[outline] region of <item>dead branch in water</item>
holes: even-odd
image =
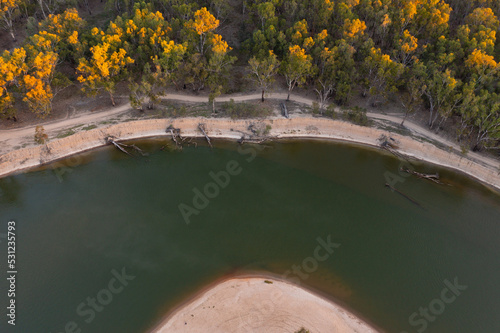
[[[251,138],[246,139],[246,138],[242,136],[237,142],[240,144],[250,143],[251,144],[261,144],[268,141],[272,141],[272,138],[255,139]]]
[[[407,161],[411,165],[411,161],[404,155],[398,152],[397,149],[399,149],[399,141],[398,141],[391,137],[387,137],[386,135],[381,135],[378,139],[381,148],[386,150],[395,156],[399,159],[403,159]]]
[[[133,155],[128,152],[125,148],[131,148],[135,150],[141,154],[143,156],[147,156],[147,153],[145,153],[139,148],[133,144],[132,145],[128,145],[116,142],[114,137],[110,137],[112,136],[105,138],[107,144],[113,144],[116,148],[130,156],[134,157]]]
[[[115,141],[114,141],[113,137],[108,137],[107,136],[106,141],[108,144],[112,144],[118,149],[124,153],[128,155],[133,157],[127,150],[123,148],[121,144],[120,144]]]
[[[174,128],[171,124],[168,128],[167,126],[166,132],[171,134],[172,138],[172,139],[176,145],[177,148],[181,148],[182,150],[182,144],[179,143],[178,139],[183,140],[180,134],[180,129],[176,128]]]
[[[205,128],[205,124],[201,124],[201,122],[198,126],[199,130],[202,132],[206,139],[210,147],[213,148],[212,143],[211,145],[211,141],[210,139],[206,133]]]
[[[423,208],[419,202],[418,202],[414,199],[398,190],[389,184],[387,183],[384,185],[393,191],[397,192],[399,194],[414,204],[420,207],[421,208]]]
[[[400,168],[401,171],[414,175],[420,178],[429,180],[434,182],[438,184],[444,185],[444,183],[440,181],[439,175],[438,173],[434,174],[425,174],[417,172],[416,171],[405,168]]]

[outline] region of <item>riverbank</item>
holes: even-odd
[[[354,315],[331,301],[326,300],[302,288],[284,281],[262,277],[246,277],[244,278],[233,278],[219,283],[170,314],[152,333],[183,332],[213,332],[224,333],[253,332],[286,333],[295,332],[303,328],[315,333],[330,332],[355,333],[375,333],[376,331]]]
[[[498,168],[475,161],[456,153],[451,149],[447,150],[440,148],[429,142],[378,128],[364,127],[343,121],[300,115],[296,115],[289,119],[278,117],[259,119],[201,118],[152,119],[131,121],[80,132],[67,137],[51,141],[44,145],[21,149],[9,152],[0,156],[0,177],[8,175],[41,165],[81,152],[105,145],[107,137],[111,136],[119,140],[126,140],[158,136],[170,136],[165,129],[171,125],[181,130],[181,136],[186,137],[204,137],[197,126],[204,122],[207,135],[212,138],[240,139],[244,135],[252,135],[248,128],[252,124],[260,128],[267,128],[267,136],[277,139],[284,138],[314,138],[335,140],[356,143],[375,147],[379,147],[379,138],[383,135],[389,136],[398,142],[398,152],[418,159],[462,172],[482,182],[500,190],[500,180]]]

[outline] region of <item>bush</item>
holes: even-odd
[[[322,111],[321,109],[320,111],[319,103],[315,101],[313,101],[312,104],[312,113],[313,115],[317,115],[323,112]]]
[[[36,143],[40,144],[44,144],[48,139],[48,135],[46,134],[44,129],[43,126],[36,126],[35,130],[35,134],[34,139]]]
[[[272,109],[267,106],[248,103],[235,103],[233,99],[231,99],[230,102],[223,103],[222,108],[222,112],[234,119],[241,118],[247,118],[266,117],[272,115]]]
[[[369,126],[370,124],[371,123],[366,114],[366,109],[355,106],[351,109],[347,109],[343,111],[343,118],[348,121],[358,125],[365,126]]]
[[[272,129],[271,125],[267,124],[266,126],[263,134],[267,136],[268,135],[269,135],[271,129]]]
[[[337,118],[337,114],[335,110],[335,104],[332,103],[328,105],[324,113],[326,115],[324,116],[331,117],[332,119],[336,119]]]

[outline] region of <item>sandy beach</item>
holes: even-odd
[[[160,136],[170,136],[165,129],[171,125],[181,130],[181,135],[185,137],[204,137],[198,128],[199,123],[205,124],[206,133],[212,138],[220,138],[239,139],[244,135],[250,135],[248,128],[251,124],[263,128],[270,126],[269,136],[275,139],[286,138],[314,138],[335,140],[379,147],[379,139],[382,134],[392,138],[399,144],[398,152],[412,157],[459,171],[495,188],[500,190],[500,181],[499,170],[491,165],[469,159],[450,150],[444,150],[431,143],[377,128],[359,126],[344,121],[321,118],[304,115],[298,115],[291,118],[276,117],[261,119],[200,118],[151,119],[131,121],[80,132],[64,138],[53,140],[44,145],[21,149],[9,152],[0,156],[0,177],[15,173],[94,148],[105,145],[107,137],[112,136],[119,140],[124,140]]]
[[[200,332],[213,333],[249,333],[253,332],[280,333],[294,333],[303,327],[313,333],[325,333],[329,332],[346,333],[373,333],[378,332],[349,312],[332,302],[324,299],[298,286],[274,279],[258,277],[235,278],[224,281],[211,288],[172,313],[152,332],[157,333],[183,332],[196,333]]]

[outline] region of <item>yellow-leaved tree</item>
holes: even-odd
[[[186,23],[186,27],[189,29],[194,30],[199,37],[199,42],[198,51],[200,54],[204,54],[205,48],[206,38],[207,34],[213,31],[218,27],[220,22],[208,11],[206,7],[204,7],[194,13],[194,19]]]
[[[22,86],[24,93],[23,101],[27,103],[31,111],[35,113],[38,117],[43,118],[49,114],[52,108],[52,100],[54,96],[51,86],[52,79],[54,78],[55,68],[58,58],[56,53],[49,51],[45,52],[41,51],[34,58],[29,60],[28,64],[29,68],[28,74],[24,75],[22,79]]]
[[[125,50],[121,48],[116,51],[111,51],[109,43],[104,42],[90,48],[91,54],[90,59],[80,58],[77,72],[81,74],[77,78],[83,85],[82,90],[91,96],[95,96],[100,90],[104,90],[108,92],[113,106],[115,105],[113,94],[115,90],[115,84],[120,78],[121,74],[126,73],[126,66],[134,62],[134,60],[127,56]]]
[[[15,117],[15,111],[13,107],[14,101],[12,90],[12,88],[19,86],[19,81],[22,75],[26,72],[27,68],[25,61],[26,57],[26,51],[22,48],[15,48],[12,53],[8,51],[4,51],[0,58],[0,116],[9,117]]]
[[[465,62],[467,68],[471,70],[473,78],[479,83],[484,84],[486,80],[491,78],[498,73],[500,69],[500,65],[494,60],[494,57],[487,54],[481,50],[475,49],[468,57]]]
[[[358,19],[345,19],[343,27],[343,35],[345,39],[346,40],[352,45],[356,40],[363,36],[366,29],[367,28],[365,22]]]
[[[22,90],[24,93],[23,101],[27,103],[31,111],[43,118],[47,116],[51,111],[53,98],[62,90],[72,84],[62,72],[54,70],[60,59],[58,52],[58,46],[62,40],[57,31],[53,33],[43,30],[29,38],[25,46],[27,57],[27,63],[28,69],[27,73],[22,80]]]
[[[76,8],[66,9],[63,13],[57,15],[51,14],[44,20],[39,23],[40,30],[45,33],[56,36],[54,48],[60,59],[64,60],[70,58],[70,57],[76,61],[83,53],[83,48],[79,40],[79,35],[86,23],[78,14]]]

